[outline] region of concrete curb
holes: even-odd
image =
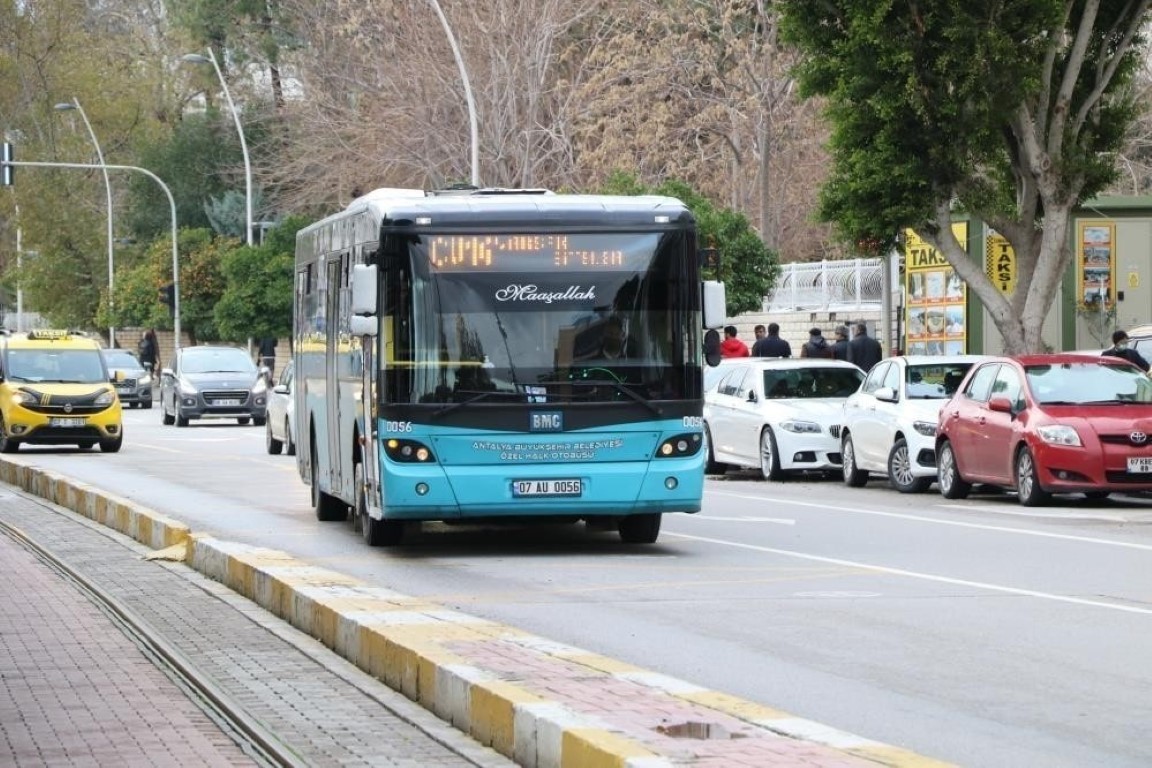
[[[528,768],[669,768],[711,758],[746,765],[791,764],[801,758],[805,764],[877,765],[925,768],[945,764],[899,748],[868,740],[772,709],[437,605],[296,560],[286,553],[194,534],[187,525],[94,487],[13,459],[0,458],[0,480],[115,530],[194,569],[263,607],[482,743]],[[714,754],[701,748],[716,741]]]

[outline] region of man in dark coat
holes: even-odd
[[[847,361],[849,349],[848,330],[846,326],[841,325],[836,327],[834,334],[834,341],[832,345],[832,350],[834,359]]]
[[[823,336],[821,328],[813,327],[809,332],[809,340],[802,345],[800,357],[805,358],[832,358],[832,351],[831,347]]]
[[[1124,359],[1132,363],[1145,372],[1149,371],[1150,365],[1140,353],[1128,346],[1128,334],[1123,330],[1117,330],[1112,335],[1113,346],[1101,354],[1107,356],[1112,356]]]
[[[779,325],[773,322],[767,326],[767,335],[757,340],[752,347],[751,357],[769,357],[790,358],[792,353],[789,342],[779,336]]]
[[[883,356],[881,345],[877,340],[867,335],[867,329],[865,323],[857,323],[852,326],[854,336],[848,344],[848,361],[853,363],[866,372],[882,360]]]

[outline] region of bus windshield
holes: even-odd
[[[392,403],[553,402],[672,399],[700,397],[700,342],[694,329],[700,328],[698,284],[683,277],[696,274],[683,263],[690,256],[684,232],[648,232],[488,235],[440,234],[405,238],[403,258],[395,258],[385,278],[384,399]]]

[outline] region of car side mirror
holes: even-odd
[[[161,377],[170,377],[174,375],[172,368],[163,368],[161,371]]]
[[[874,392],[874,396],[877,400],[894,403],[899,400],[897,393],[890,387],[880,387]]]
[[[989,410],[999,412],[1014,414],[1014,411],[1012,403],[1007,397],[1001,396],[991,397],[988,403]]]
[[[747,399],[748,402],[753,403],[758,402],[758,396],[754,390],[749,392]]]
[[[290,394],[288,385],[284,384],[277,384],[273,389],[273,393],[284,394]]]

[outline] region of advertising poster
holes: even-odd
[[[966,286],[948,263],[946,259],[911,230],[905,230],[905,315],[903,348],[906,354],[932,355],[961,354],[966,351]],[[967,248],[968,227],[966,222],[953,223],[953,232],[962,248]]]
[[[1113,306],[1116,262],[1115,243],[1115,226],[1112,222],[1096,221],[1080,221],[1078,225],[1077,250],[1077,294],[1083,307],[1097,309],[1102,301],[1105,309]]]

